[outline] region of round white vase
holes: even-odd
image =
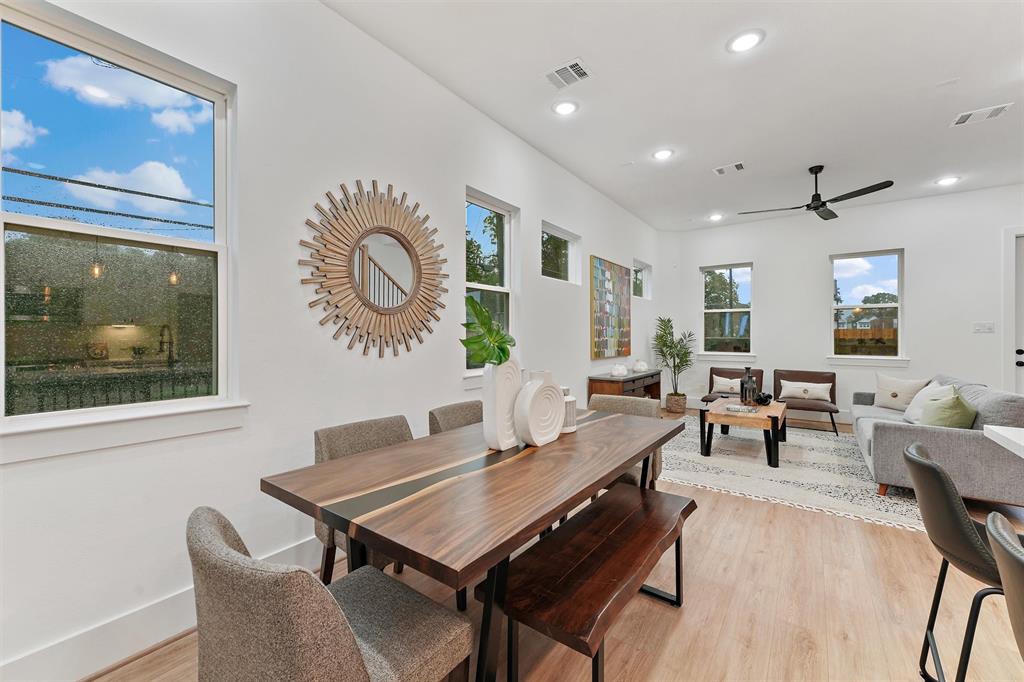
[[[539,446],[552,442],[559,437],[565,418],[565,402],[562,390],[553,380],[549,371],[533,371],[530,375],[531,379],[521,389],[515,403],[515,426],[518,437],[529,445]]]
[[[511,358],[500,365],[488,364],[484,366],[482,388],[483,429],[486,444],[491,449],[504,450],[517,446],[519,442],[515,429],[514,412],[515,401],[522,385],[522,372],[517,362]]]

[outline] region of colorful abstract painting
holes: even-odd
[[[591,319],[591,359],[597,359],[627,356],[631,355],[631,269],[595,256],[591,256],[591,297],[590,301]]]

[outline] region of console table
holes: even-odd
[[[624,376],[613,376],[609,374],[593,375],[588,377],[588,403],[590,397],[595,394],[605,394],[652,398],[660,400],[661,396],[661,370],[651,370],[646,372],[630,373]]]

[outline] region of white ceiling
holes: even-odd
[[[744,220],[735,212],[808,203],[813,188],[807,166],[824,163],[821,188],[824,199],[889,178],[895,181],[893,189],[833,206],[842,218],[842,207],[1023,182],[1024,170],[1024,4],[1018,2],[562,3],[349,2],[324,0],[329,6],[509,129],[658,229],[683,230],[708,226],[707,216],[715,211],[727,215],[720,225]],[[559,92],[543,76],[548,70],[580,57],[594,75]],[[949,125],[958,113],[1013,101],[1017,104],[997,120],[953,129]],[[729,38],[748,28],[764,29],[766,41],[750,52],[735,55],[724,50]],[[580,103],[579,113],[565,119],[554,114],[550,106],[563,98]],[[718,177],[710,169],[741,160],[747,167],[742,173]],[[668,163],[651,160],[651,152],[666,146],[678,152]],[[964,177],[951,189],[938,189],[933,180],[946,175]]]

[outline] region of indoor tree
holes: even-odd
[[[696,338],[695,332],[688,331],[676,336],[671,318],[659,317],[657,321],[656,331],[652,342],[652,349],[659,365],[670,372],[672,391],[666,396],[666,408],[671,412],[685,412],[686,400],[685,394],[679,392],[679,377],[681,373],[693,365],[693,348]]]

